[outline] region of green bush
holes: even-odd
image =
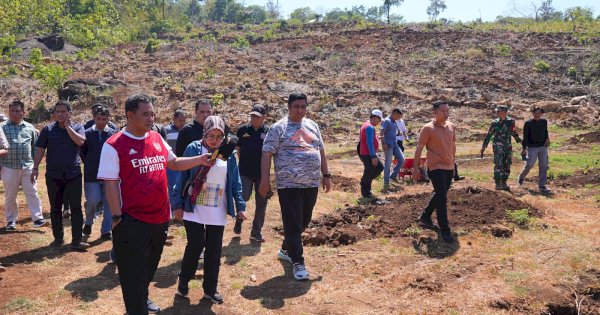
[[[37,48],[33,48],[31,52],[29,58],[29,63],[34,66],[40,65],[42,60],[43,56],[41,49]]]
[[[245,37],[241,36],[237,36],[236,40],[231,46],[236,49],[240,50],[244,50],[249,48],[250,47],[250,43],[249,42]]]
[[[211,101],[214,106],[217,106],[223,104],[224,100],[224,94],[222,93],[216,93],[218,94],[214,94],[211,98]]]
[[[276,32],[272,29],[270,29],[266,31],[263,36],[264,41],[270,41],[276,38],[275,33]]]
[[[201,38],[202,42],[203,41],[214,43],[217,43],[217,38],[212,34],[204,34]]]
[[[570,78],[575,79],[576,79],[577,75],[577,68],[572,66],[567,69],[567,74]]]
[[[407,236],[414,237],[416,237],[420,235],[422,231],[423,230],[419,227],[415,225],[411,225],[411,226],[405,229],[404,232]]]
[[[150,38],[148,41],[144,51],[146,52],[144,53],[152,53],[156,52],[160,45],[160,41],[159,40],[154,38]]]
[[[542,60],[539,60],[534,63],[534,69],[539,72],[548,72],[550,69],[550,65],[546,62]]]
[[[34,67],[33,74],[34,78],[40,81],[43,87],[49,90],[56,90],[62,87],[62,86],[72,72],[72,69],[64,69],[62,66],[53,64],[45,65],[39,64]]]
[[[499,56],[507,57],[512,55],[512,50],[511,46],[504,44],[500,44],[496,46],[496,50]]]
[[[532,222],[532,218],[529,215],[529,210],[527,209],[522,209],[518,210],[507,210],[507,215],[509,219],[510,220],[514,223],[521,227],[528,227],[531,222]]]
[[[14,35],[10,35],[6,36],[0,36],[0,55],[9,56],[11,55],[13,50],[15,47],[16,43],[16,39]]]
[[[167,20],[161,20],[153,23],[150,28],[150,33],[154,33],[160,35],[166,34],[167,33],[171,33],[176,31],[176,28],[171,21]]]

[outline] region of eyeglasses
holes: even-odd
[[[224,138],[224,136],[222,135],[208,135],[207,134],[206,139],[211,140],[223,140]]]

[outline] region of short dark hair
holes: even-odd
[[[23,111],[25,110],[24,103],[18,100],[15,100],[11,102],[8,106],[9,108],[12,107],[18,106]]]
[[[185,111],[182,110],[182,109],[178,109],[174,111],[174,115],[173,116],[174,118],[178,118],[182,116],[187,116]]]
[[[92,110],[92,114],[95,115],[95,113],[99,110],[103,108],[105,108],[104,104],[100,103],[94,103],[91,108]]]
[[[66,100],[59,100],[54,106],[52,111],[57,110],[55,109],[59,106],[64,106],[66,107],[68,112],[70,112],[72,111],[72,107],[70,102]]]
[[[139,104],[142,103],[146,103],[150,104],[153,102],[153,98],[145,94],[136,94],[131,96],[126,100],[125,105],[125,112],[136,112],[139,108]]]
[[[108,108],[104,107],[100,107],[94,111],[94,118],[97,115],[106,116],[110,116],[110,112]]]
[[[392,111],[392,115],[393,113],[402,114],[402,111],[398,108],[394,108]]]
[[[534,113],[537,111],[541,111],[542,114],[545,113],[544,109],[541,107],[537,105],[534,105],[533,107],[532,105],[531,112]]]
[[[433,102],[432,104],[432,108],[435,110],[439,108],[440,106],[445,105],[449,105],[447,101],[438,100],[438,101]]]
[[[308,102],[307,95],[303,93],[299,92],[293,92],[295,93],[290,94],[288,98],[288,108],[294,101],[301,100],[305,100],[308,105]]]
[[[195,102],[195,111],[197,111],[200,105],[207,105],[211,107],[212,109],[212,105],[210,101],[211,100],[205,99],[200,99]]]

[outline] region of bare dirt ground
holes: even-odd
[[[261,245],[249,242],[249,222],[240,236],[232,234],[232,223],[226,227],[219,288],[226,304],[214,306],[201,299],[202,269],[191,283],[190,299],[175,298],[176,280],[185,244],[185,229],[177,223],[169,227],[173,245],[165,248],[158,272],[150,287],[151,296],[167,314],[579,314],[596,314],[600,314],[600,238],[597,130],[590,130],[600,122],[597,86],[565,75],[569,66],[582,70],[598,60],[599,41],[594,39],[584,47],[570,34],[537,34],[408,28],[358,29],[341,26],[315,25],[302,30],[291,29],[289,37],[252,45],[249,50],[237,51],[222,42],[212,44],[195,39],[179,43],[164,43],[155,54],[144,54],[142,44],[127,44],[105,50],[89,60],[64,59],[61,63],[74,69],[71,79],[83,79],[66,84],[67,93],[73,92],[76,120],[86,121],[91,101],[101,100],[114,105],[114,120],[123,124],[122,102],[133,92],[143,91],[157,96],[158,121],[167,122],[173,109],[182,107],[190,112],[197,97],[213,98],[218,112],[234,127],[246,121],[245,113],[253,102],[262,102],[271,109],[269,122],[285,116],[285,96],[295,89],[306,91],[312,99],[309,116],[321,124],[330,157],[330,167],[334,175],[333,192],[321,193],[315,210],[313,226],[307,231],[305,253],[312,280],[305,282],[293,281],[290,266],[277,260],[281,226],[277,196],[270,200],[264,232],[268,242]],[[381,181],[374,182],[374,190],[387,203],[367,206],[359,199],[358,186],[363,167],[355,155],[358,127],[374,106],[388,111],[395,106],[403,107],[412,139],[421,124],[429,119],[429,102],[443,98],[452,104],[451,120],[459,127],[459,167],[466,180],[454,183],[449,202],[450,221],[459,240],[454,246],[439,242],[436,232],[417,228],[414,221],[432,190],[430,185],[402,183],[398,193],[380,194]],[[48,246],[52,240],[51,228],[33,229],[23,197],[19,196],[20,218],[17,232],[0,231],[0,263],[8,269],[0,275],[0,314],[124,314],[116,267],[109,262],[110,243],[99,240],[99,227],[96,223],[87,254]],[[549,182],[556,194],[540,195],[535,188],[536,169],[521,188],[513,180],[522,166],[516,153],[511,174],[512,193],[493,191],[491,158],[477,159],[482,138],[493,115],[494,102],[510,103],[519,128],[528,117],[527,108],[540,100],[548,110],[553,142],[551,171],[556,172]],[[6,100],[18,97],[25,100],[30,112],[41,99],[51,105],[58,96],[42,90],[37,82],[25,76],[0,80],[0,98]],[[524,228],[512,222],[505,210],[529,209],[531,222]],[[541,58],[552,64],[548,73],[537,72],[532,65]],[[46,217],[49,209],[42,175],[39,187]],[[406,156],[411,156],[415,145],[407,145]],[[71,228],[65,219],[67,243]],[[571,98],[586,95],[577,105]],[[21,69],[27,69],[25,62],[14,63]],[[254,205],[250,202],[249,213],[252,218]],[[0,226],[7,224],[3,215]]]

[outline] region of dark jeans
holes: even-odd
[[[447,212],[447,193],[450,189],[454,174],[454,170],[442,170],[438,169],[436,170],[429,170],[428,175],[432,183],[434,190],[434,194],[429,203],[422,213],[422,217],[430,218],[434,210],[436,211],[437,221],[441,230],[450,231]]]
[[[383,164],[379,160],[377,167],[373,166],[371,161],[372,157],[365,155],[359,155],[364,167],[363,175],[360,182],[361,188],[361,193],[363,197],[367,197],[371,196],[371,192],[372,180],[379,176],[382,172],[384,168]]]
[[[311,188],[296,188],[278,189],[278,193],[282,217],[284,232],[284,239],[282,245],[282,249],[287,251],[293,263],[304,263],[302,242],[301,235],[308,226],[312,218],[312,214],[318,195],[318,186]]]
[[[401,140],[397,140],[397,143],[401,151],[404,152],[405,150],[404,146],[403,145],[403,141]]]
[[[83,216],[81,203],[82,197],[82,176],[80,175],[72,179],[56,178],[46,177],[47,190],[51,209],[50,213],[53,233],[55,240],[64,240],[64,232],[62,220],[63,198],[65,194],[69,196],[69,203],[71,211],[72,239],[72,244],[80,244],[82,237]]]
[[[244,176],[241,176],[241,180],[243,189],[242,195],[244,200],[247,202],[252,194],[253,189],[254,187],[254,192],[256,207],[255,213],[252,225],[251,235],[261,235],[261,231],[264,224],[267,205],[267,199],[258,192],[260,184],[260,178],[252,178]]]
[[[206,225],[190,221],[183,220],[186,232],[187,241],[179,275],[180,281],[187,283],[193,278],[197,269],[200,256],[204,248],[204,266],[203,287],[204,293],[211,295],[217,292],[218,277],[220,269],[220,263],[224,230],[224,226]]]
[[[144,314],[148,314],[147,304],[149,283],[152,281],[160,260],[167,235],[168,226],[168,222],[161,224],[153,224],[140,221],[124,213],[122,221],[113,229],[113,247],[117,260],[118,273],[125,306],[127,313],[131,315]]]

